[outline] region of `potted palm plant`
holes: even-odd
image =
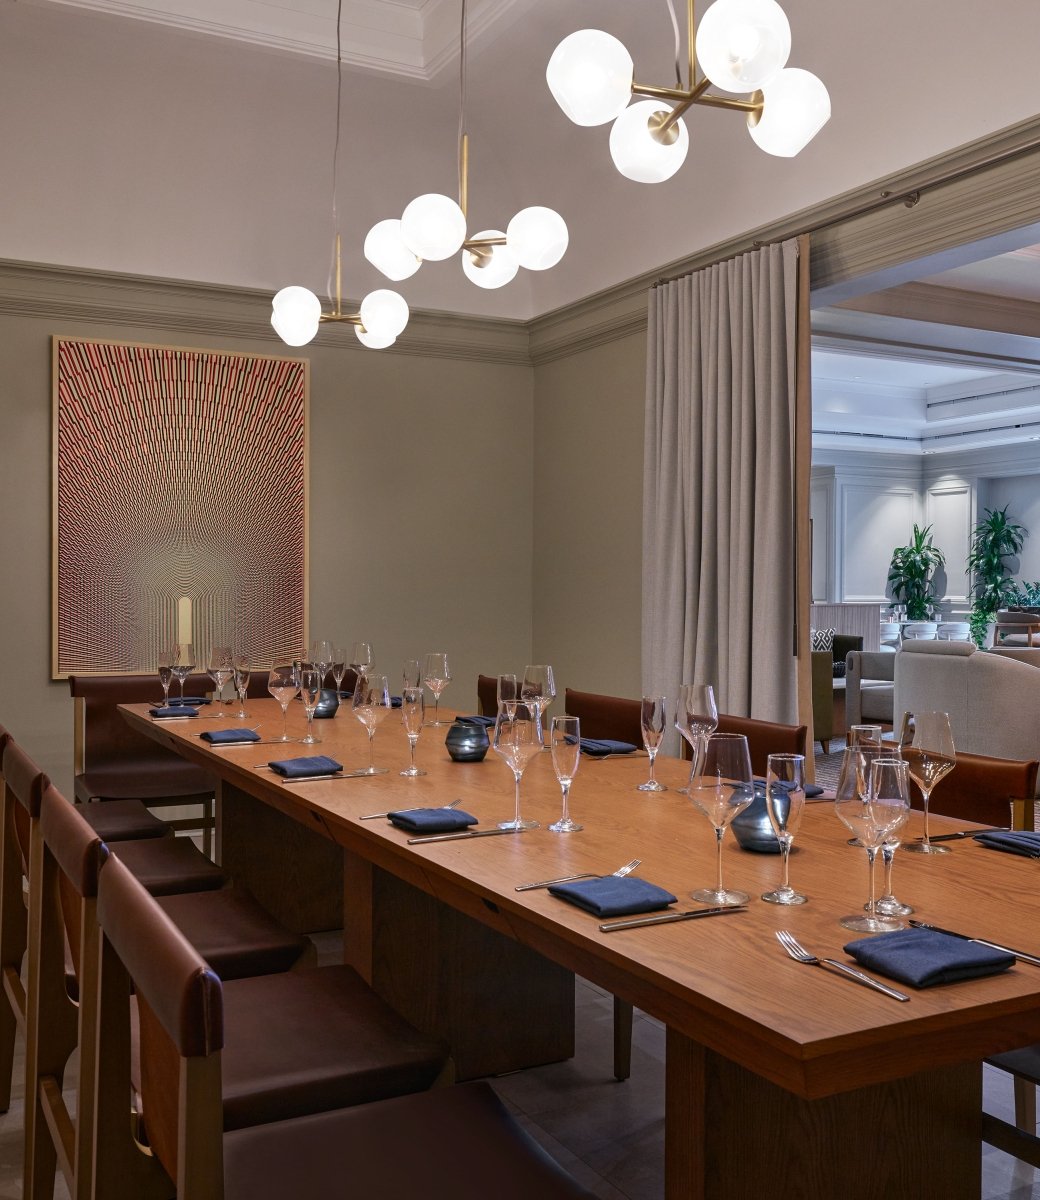
[[[895,599],[905,604],[907,618],[913,620],[924,620],[929,618],[938,599],[933,590],[933,577],[936,570],[945,566],[945,558],[942,551],[932,545],[931,525],[922,529],[915,523],[911,541],[908,545],[894,549],[889,570],[888,581]]]
[[[1023,526],[1008,519],[1006,505],[1000,510],[985,509],[985,517],[977,523],[972,533],[967,562],[967,572],[972,576],[971,591],[973,604],[969,618],[971,637],[979,647],[985,644],[990,623],[994,621],[999,608],[1015,601],[1017,589],[1011,576],[1011,567],[1008,560],[1021,550],[1027,532]]]

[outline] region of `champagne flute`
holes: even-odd
[[[726,829],[734,817],[750,805],[754,797],[753,777],[746,735],[736,734],[713,734],[707,737],[703,752],[698,753],[694,765],[696,773],[691,775],[688,792],[690,799],[709,819],[715,831],[717,852],[717,884],[715,888],[704,888],[690,893],[693,899],[713,906],[728,907],[744,905],[750,897],[744,892],[726,890],[723,881],[722,844]]]
[[[276,741],[287,742],[294,741],[287,733],[287,712],[289,704],[299,691],[299,677],[294,662],[280,662],[272,665],[269,672],[268,683],[268,690],[281,707],[283,715],[283,735]]]
[[[365,728],[369,739],[370,759],[368,767],[364,769],[364,774],[369,775],[388,773],[388,768],[377,768],[374,763],[374,737],[377,728],[391,711],[391,705],[387,677],[380,675],[359,674],[352,701],[353,713]]]
[[[517,703],[510,710],[505,704],[499,708],[491,746],[506,762],[514,774],[515,815],[513,820],[499,823],[497,828],[519,830],[536,828],[539,822],[521,819],[520,805],[521,801],[520,788],[521,778],[530,761],[543,749],[538,734],[538,723],[533,709],[525,704]]]
[[[404,661],[402,673],[403,685],[404,689],[415,688],[420,688],[422,685],[422,678],[419,660],[413,659],[409,659]]]
[[[208,662],[207,673],[213,681],[216,689],[214,696],[214,716],[222,718],[223,694],[223,687],[233,675],[232,651],[230,647],[224,646],[214,646],[211,651]]]
[[[354,642],[352,648],[349,664],[359,678],[369,670],[372,664],[372,652],[371,645],[366,642]]]
[[[916,783],[922,794],[924,820],[924,840],[906,845],[906,852],[938,854],[950,853],[946,845],[929,842],[929,800],[934,787],[955,767],[956,759],[953,737],[948,716],[946,712],[904,712],[900,736],[900,755],[908,765],[910,778]]]
[[[308,665],[300,671],[300,692],[307,718],[307,731],[301,742],[307,744],[317,744],[322,740],[314,734],[313,718],[317,707],[320,701],[323,676],[321,669],[315,665]]]
[[[904,927],[902,921],[876,913],[875,863],[878,850],[888,836],[905,822],[909,805],[907,792],[899,793],[898,771],[891,771],[891,763],[902,764],[899,758],[879,757],[873,760],[866,775],[858,774],[856,790],[835,799],[834,810],[837,816],[858,839],[867,852],[869,879],[869,897],[866,914],[850,915],[839,920],[842,926],[853,931],[869,933],[890,932]]]
[[[424,721],[425,703],[425,694],[421,685],[406,684],[402,692],[402,721],[410,749],[410,766],[400,772],[401,776],[412,778],[427,775],[426,771],[418,767],[415,762],[416,745],[421,733]],[[416,659],[415,666],[418,671],[418,663]],[[406,675],[406,679],[412,677]]]
[[[447,655],[441,652],[426,653],[424,662],[423,675],[425,684],[435,696],[435,705],[434,718],[429,724],[434,727],[450,724],[450,722],[439,720],[439,698],[452,678]]]
[[[718,713],[712,686],[707,684],[681,684],[676,712],[675,727],[690,746],[692,752],[691,777],[698,772],[698,760],[703,758],[708,738],[715,732],[718,722]],[[676,789],[682,794],[687,794],[689,785]]]
[[[173,677],[173,665],[177,655],[177,646],[161,648],[158,655],[158,674],[164,695],[163,706],[169,707],[169,692]]]
[[[336,685],[337,701],[340,697],[343,679],[346,673],[347,667],[346,651],[344,647],[333,647],[331,669]]]
[[[875,901],[874,912],[883,916],[892,917],[908,916],[914,912],[912,906],[903,903],[896,898],[892,890],[892,871],[895,851],[901,843],[900,832],[910,816],[908,763],[900,759],[899,764],[891,762],[874,786],[875,792],[879,794],[890,792],[898,796],[905,796],[907,802],[901,820],[892,828],[881,847],[884,874],[883,895]]]
[[[579,832],[584,826],[573,821],[569,814],[569,792],[580,764],[580,720],[576,717],[563,715],[552,718],[550,734],[550,742],[553,765],[562,793],[562,814],[559,820],[548,826],[549,831],[557,833]]]
[[[185,643],[174,647],[175,659],[171,667],[174,678],[178,680],[180,688],[180,696],[179,705],[184,706],[184,683],[195,667],[195,653],[193,645]]]
[[[248,716],[245,705],[251,670],[251,664],[249,656],[241,654],[233,657],[234,686],[239,700],[240,707],[237,717],[244,719]]]
[[[496,689],[498,707],[507,706],[510,711],[515,711],[516,705],[520,699],[520,687],[516,674],[506,674],[498,675]]]
[[[552,667],[548,665],[527,665],[520,690],[519,698],[533,709],[536,715],[538,738],[540,744],[544,747],[544,741],[542,729],[542,716],[552,703],[556,693]]]
[[[803,813],[805,800],[804,756],[796,754],[769,754],[767,761],[765,789],[767,816],[781,847],[782,863],[781,881],[778,888],[762,895],[764,901],[781,905],[797,905],[806,903],[807,897],[791,888],[789,880],[789,853]]]
[[[316,640],[312,641],[311,661],[320,674],[319,687],[324,688],[328,671],[332,664],[334,656],[332,643],[327,640]]]
[[[647,781],[639,785],[637,790],[654,793],[658,793],[667,790],[666,786],[655,780],[655,761],[667,721],[666,698],[645,696],[641,698],[640,720],[643,742],[650,761],[650,776]]]

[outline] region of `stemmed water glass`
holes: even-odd
[[[676,711],[675,727],[690,746],[692,753],[691,777],[699,771],[698,761],[705,753],[708,738],[715,732],[718,722],[718,713],[712,686],[707,684],[681,684]],[[677,789],[682,795],[688,792],[688,786]]]
[[[249,656],[242,654],[233,656],[234,685],[240,706],[237,716],[244,719],[248,716],[245,707],[248,686],[250,678],[251,664]]]
[[[196,667],[194,645],[186,643],[172,647],[174,661],[171,665],[173,676],[178,680],[180,688],[180,705],[184,706],[184,685],[187,678]]]
[[[803,813],[805,800],[805,756],[796,754],[769,754],[765,784],[766,809],[769,820],[781,848],[782,862],[781,883],[776,889],[763,894],[762,900],[781,905],[798,905],[807,902],[807,897],[791,888],[789,880],[789,853]]]
[[[882,753],[882,730],[880,725],[868,724],[858,724],[850,727],[848,734],[848,744],[843,754],[836,789],[836,796],[847,798],[865,790],[869,777],[870,764]],[[858,847],[862,846],[857,838],[849,838],[847,844]]]
[[[426,653],[423,670],[423,677],[426,685],[435,696],[435,708],[433,720],[427,723],[434,727],[450,724],[439,720],[439,698],[452,678],[447,656],[444,652]]]
[[[377,768],[374,764],[374,737],[377,728],[390,713],[391,705],[387,677],[380,675],[359,674],[353,695],[352,706],[353,713],[365,728],[369,738],[370,760],[368,767],[364,769],[364,774],[369,775],[388,773],[388,768]]]
[[[655,761],[667,722],[666,698],[645,696],[641,698],[640,720],[643,742],[650,761],[650,778],[638,786],[638,790],[646,792],[657,793],[668,789],[655,779]]]
[[[908,810],[905,818],[886,838],[881,848],[884,872],[883,895],[876,901],[875,911],[885,916],[898,917],[911,915],[914,911],[913,907],[898,900],[892,892],[892,872],[895,852],[901,844],[900,830],[910,815]],[[908,778],[904,778],[903,783],[909,796],[909,787]]]
[[[550,743],[553,765],[562,793],[562,814],[559,820],[548,826],[550,832],[563,833],[579,831],[584,827],[571,819],[569,812],[569,793],[580,763],[580,720],[576,717],[564,715],[552,718],[550,734]]]
[[[507,706],[507,711],[515,711],[516,705],[520,699],[520,687],[516,674],[506,674],[498,675],[496,689],[498,707]]]
[[[879,914],[876,909],[875,866],[877,852],[888,836],[906,822],[909,805],[906,783],[906,764],[897,758],[877,757],[870,763],[868,776],[858,775],[856,791],[835,798],[834,811],[867,851],[869,879],[869,898],[865,913],[844,917],[839,921],[843,927],[857,932],[874,933],[888,932],[903,928],[903,923],[897,919]]]
[[[169,692],[173,676],[173,664],[176,659],[177,647],[165,647],[158,652],[158,673],[164,696],[163,704],[165,708],[169,706]]]
[[[404,660],[402,672],[403,688],[407,689],[412,688],[421,688],[422,684],[422,680],[421,669],[419,661],[414,659]]]
[[[536,828],[539,822],[520,819],[520,788],[521,778],[530,761],[543,749],[538,733],[539,724],[534,709],[523,703],[517,703],[510,709],[505,705],[500,706],[492,740],[492,747],[509,765],[514,775],[515,795],[515,813],[513,821],[499,822],[498,828],[518,830]]]
[[[931,793],[935,787],[956,765],[956,755],[948,714],[944,712],[904,712],[900,736],[900,755],[908,765],[910,778],[916,783],[922,794],[924,822],[923,841],[907,844],[906,852],[941,854],[949,853],[948,846],[929,842],[929,802]]]
[[[349,661],[349,665],[354,671],[356,676],[359,677],[367,673],[372,664],[372,651],[370,643],[357,641],[353,644]]]
[[[342,689],[342,682],[345,676],[347,668],[346,651],[344,647],[333,647],[331,669],[336,685],[337,701],[339,697]]]
[[[713,734],[707,738],[703,752],[695,751],[695,774],[691,775],[688,790],[689,798],[709,819],[715,831],[717,852],[717,884],[715,888],[700,889],[691,893],[692,899],[715,906],[728,907],[743,905],[750,899],[746,893],[726,890],[723,883],[722,844],[726,829],[734,817],[750,805],[754,797],[753,778],[746,736],[738,734]]]
[[[223,716],[222,708],[223,704],[223,689],[225,685],[233,676],[233,655],[230,647],[224,646],[216,646],[211,649],[207,671],[215,686],[216,690],[214,697],[214,715],[218,717]]]
[[[319,666],[309,665],[303,668],[300,673],[300,692],[307,718],[307,732],[300,742],[308,744],[317,744],[322,740],[314,734],[313,718],[317,707],[320,701],[323,675]]]
[[[273,664],[269,671],[268,690],[280,705],[283,713],[283,735],[276,741],[287,742],[294,741],[287,733],[287,713],[289,704],[299,691],[299,676],[294,662],[281,662]]]
[[[415,758],[416,745],[421,733],[424,721],[425,704],[423,688],[419,685],[406,684],[402,691],[402,704],[401,709],[403,726],[409,742],[410,752],[410,766],[400,772],[401,776],[413,778],[428,774],[416,765]]]
[[[544,741],[542,727],[542,717],[551,704],[556,694],[552,667],[548,665],[528,665],[525,669],[519,698],[535,712],[535,716],[539,743],[544,747]]]
[[[311,661],[319,673],[319,688],[324,688],[327,674],[333,663],[334,655],[332,643],[327,640],[313,640],[311,654]]]

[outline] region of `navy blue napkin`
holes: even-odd
[[[1040,858],[1040,833],[1025,831],[1009,831],[1005,832],[987,831],[974,836],[974,840],[989,849],[1004,851],[1032,858]]]
[[[846,944],[844,949],[862,966],[917,988],[922,988],[988,976],[1002,972],[1016,963],[1014,956],[971,941],[930,930],[913,928],[861,939]]]
[[[390,702],[391,708],[397,709],[401,708],[403,704],[403,700],[401,696],[390,696]]]
[[[409,832],[418,833],[428,833],[451,832],[464,829],[477,823],[477,818],[460,809],[438,808],[419,808],[388,813],[388,817],[393,825]]]
[[[272,761],[268,763],[269,767],[278,774],[288,778],[297,778],[310,776],[331,775],[343,770],[342,765],[330,757],[321,755],[315,756],[300,757],[288,760]]]
[[[148,708],[149,713],[153,718],[162,719],[176,717],[198,717],[198,712],[196,708],[187,706],[160,706]]]
[[[200,738],[212,744],[230,744],[256,742],[261,740],[256,732],[247,728],[230,728],[224,729],[205,731],[200,734]]]
[[[179,706],[183,705],[194,706],[199,706],[209,704],[210,700],[206,697],[200,696],[185,696],[182,701],[180,697],[171,698],[169,702],[170,706]]]
[[[579,739],[581,752],[592,757],[600,757],[612,754],[626,754],[636,751],[639,747],[624,741],[609,739],[593,739],[584,737]]]
[[[824,789],[818,785],[806,783],[804,789],[804,794],[807,799],[818,797],[824,793]],[[765,794],[765,779],[756,779],[755,784],[756,796],[761,796],[764,800]],[[786,789],[790,786],[782,781],[775,781],[776,786]]]
[[[819,785],[806,783],[804,790],[806,798],[815,798],[823,795],[825,789]]]
[[[548,889],[550,894],[574,904],[600,917],[608,917],[649,912],[665,908],[676,901],[676,897],[667,891],[642,879],[632,876],[619,877],[609,875],[604,877],[554,885]]]
[[[485,728],[492,728],[496,723],[496,718],[480,715],[473,715],[469,716],[458,716],[454,719],[457,724],[470,725]]]

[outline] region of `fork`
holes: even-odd
[[[907,1001],[911,998],[906,994],[881,983],[864,973],[837,960],[826,958],[819,958],[806,951],[790,932],[785,930],[777,930],[776,935],[777,939],[790,957],[803,964],[832,968],[861,984],[869,987],[899,1001]]]
[[[576,881],[581,879],[602,877],[595,873],[580,873],[558,878],[516,886],[514,890],[518,892],[547,888],[562,883]],[[642,859],[636,858],[627,863],[612,873],[612,877],[625,877],[638,867],[641,863]]]
[[[357,819],[362,820],[369,820],[383,818],[389,818],[390,814],[386,812],[362,815]],[[459,798],[447,804],[439,807],[446,809],[453,809],[457,807],[462,803],[462,799]],[[396,810],[395,811],[405,812],[416,811],[413,807],[412,809]]]

